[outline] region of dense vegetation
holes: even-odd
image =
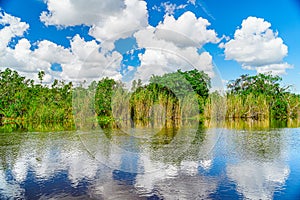
[[[34,81],[21,76],[15,71],[8,69],[4,71],[0,71],[0,117],[1,115],[0,124],[13,123],[21,126],[26,123],[42,125],[41,124],[61,123],[68,124],[72,123],[73,118],[72,115],[72,83],[66,83],[62,81],[55,80],[51,86],[47,87],[42,84],[44,74],[43,72],[39,72],[40,83],[34,83]]]
[[[133,122],[139,121],[155,121],[158,123],[165,122],[162,120],[170,120],[179,122],[183,119],[188,119],[197,117],[204,112],[204,103],[209,94],[210,80],[208,76],[203,72],[192,70],[187,72],[183,72],[179,70],[179,71],[163,75],[164,76],[151,76],[149,83],[143,86],[141,80],[133,81],[132,87],[131,91],[125,89],[122,83],[106,78],[103,79],[98,82],[95,94],[95,110],[101,124],[104,124],[109,121],[116,120],[118,121],[118,126],[124,126],[133,125]]]
[[[203,71],[193,70],[184,72],[180,70],[160,76],[152,76],[147,84],[142,84],[141,80],[133,81],[131,90],[126,89],[123,83],[109,78],[104,78],[98,82],[94,81],[85,88],[82,84],[74,88],[73,83],[55,80],[51,85],[43,84],[44,71],[38,72],[39,83],[21,76],[17,72],[9,69],[0,72],[0,125],[10,124],[30,130],[29,125],[44,126],[50,126],[54,124],[60,124],[60,129],[74,129],[82,119],[91,122],[94,127],[95,120],[101,127],[113,124],[115,127],[136,125],[138,121],[143,121],[142,125],[157,123],[168,120],[179,126],[184,120],[191,119],[203,120],[218,116],[225,111],[224,107],[227,106],[227,112],[223,114],[228,118],[251,118],[257,120],[268,120],[272,119],[285,120],[299,118],[299,110],[300,96],[289,92],[289,87],[280,86],[281,78],[270,74],[259,74],[254,76],[244,75],[226,85],[228,89],[225,100],[218,92],[209,93],[210,85],[210,78]]]
[[[299,113],[299,109],[300,97],[288,91],[290,86],[284,87],[279,84],[282,79],[278,76],[274,76],[270,74],[259,74],[254,76],[243,75],[239,78],[235,80],[230,82],[226,87],[230,90],[227,94],[227,118],[243,118],[266,119],[276,119],[280,120],[287,119],[294,119],[298,117]]]

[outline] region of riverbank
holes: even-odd
[[[15,71],[8,69],[0,72],[0,126],[14,126],[10,131],[21,128],[28,130],[36,129],[30,127],[54,127],[59,124],[59,130],[79,129],[93,129],[98,126],[105,128],[120,128],[137,124],[141,121],[145,124],[163,124],[168,121],[175,126],[181,126],[185,120],[197,120],[204,124],[207,120],[211,121],[238,120],[236,119],[264,121],[281,121],[285,123],[291,120],[298,120],[300,116],[300,96],[289,92],[288,88],[280,85],[281,77],[263,74],[253,76],[244,75],[237,79],[228,83],[227,88],[227,93],[223,95],[216,91],[210,92],[211,85],[209,76],[202,71],[194,70],[184,72],[180,71],[151,77],[148,84],[143,84],[140,80],[132,82],[132,88],[126,88],[123,82],[108,78],[104,78],[98,81],[94,81],[87,85],[79,85],[74,87],[72,82],[66,83],[62,81],[56,80],[50,85],[43,84],[43,73],[39,73],[40,83],[35,83],[34,81],[21,76]],[[46,128],[39,128],[38,130],[46,130]]]

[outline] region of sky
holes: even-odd
[[[183,71],[195,68],[204,71],[216,82],[220,82],[225,85],[227,81],[236,79],[243,74],[271,73],[283,77],[283,85],[292,85],[293,92],[300,93],[300,1],[296,0],[235,1],[199,0],[150,1],[134,0],[61,0],[0,0],[0,70],[10,67],[26,77],[38,80],[37,73],[42,70],[46,73],[44,83],[50,83],[55,79],[62,79],[68,81],[98,80],[103,77],[108,77],[128,82],[140,78],[145,84],[151,75],[160,75],[182,69]]]

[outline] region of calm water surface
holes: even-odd
[[[113,131],[109,130],[88,132],[20,133],[0,133],[0,199],[130,199],[300,199],[300,128],[288,128],[257,130],[242,130],[219,128],[202,129],[184,128],[165,128],[158,130],[147,128],[138,128],[125,131]]]

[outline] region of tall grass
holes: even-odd
[[[226,118],[242,118],[263,119],[269,119],[270,113],[270,107],[267,101],[267,97],[263,96],[265,95],[260,95],[256,96],[252,94],[245,96],[232,94],[228,94],[226,98],[227,107]]]
[[[263,94],[255,95],[251,93],[246,95],[232,94],[227,94],[226,99],[227,110],[226,113],[226,118],[231,118],[235,119],[240,118],[246,119],[249,118],[258,120],[275,119],[297,119],[300,115],[300,99],[298,95],[290,94],[286,94],[282,98],[278,99],[271,99],[270,97]]]

